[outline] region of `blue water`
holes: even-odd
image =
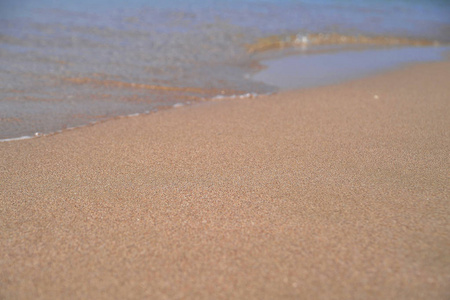
[[[151,111],[179,103],[191,103],[212,97],[218,94],[264,93],[276,91],[276,86],[252,80],[254,73],[258,70],[259,56],[246,51],[245,46],[270,35],[321,33],[337,33],[355,36],[360,35],[368,36],[377,35],[422,38],[446,43],[450,42],[450,1],[378,0],[321,0],[317,1],[283,0],[175,0],[155,1],[133,0],[70,1],[66,0],[0,0],[0,133],[0,139],[51,132],[117,116]],[[306,57],[316,59],[313,54]]]
[[[314,55],[300,54],[285,57],[272,60],[263,61],[267,68],[253,76],[254,80],[261,81],[284,90],[295,89],[320,86],[340,83],[349,80],[372,74],[419,61],[428,62],[441,60],[450,50],[450,46],[442,47],[411,47],[387,48],[371,50],[355,51],[346,51],[334,53],[322,53]]]

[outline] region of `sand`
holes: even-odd
[[[449,153],[450,149],[450,62],[441,62],[414,66],[339,85],[239,100],[223,100],[163,111],[151,115],[125,118],[46,137],[0,144],[0,299],[382,299],[450,299]]]

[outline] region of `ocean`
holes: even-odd
[[[330,73],[343,74],[350,69],[354,77],[374,70],[385,69],[395,64],[439,59],[450,42],[450,2],[445,0],[364,0],[321,0],[317,1],[295,0],[127,0],[74,1],[64,0],[0,0],[0,141],[51,134],[121,116],[150,113],[159,110],[225,97],[245,98],[275,92],[282,88],[298,88],[319,85]],[[296,67],[296,82],[285,79],[277,83],[273,74],[293,73],[280,71],[261,76],[274,61],[280,60],[274,69],[295,64],[286,59],[298,55],[308,68]],[[358,66],[365,65],[364,71],[358,71],[347,63],[349,56],[360,59]],[[388,53],[390,58],[379,63],[369,63],[372,57],[383,57]],[[318,72],[320,64],[335,67],[330,71]],[[322,83],[334,83],[336,77]]]

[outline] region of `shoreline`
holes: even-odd
[[[50,133],[110,118],[149,111],[165,106],[200,101],[219,95],[237,95],[249,92],[264,94],[276,92],[275,86],[251,81],[252,75],[263,68],[259,62],[289,54],[320,54],[388,47],[441,46],[450,45],[448,12],[449,6],[441,0],[428,1],[423,3],[398,0],[378,2],[353,0],[340,3],[335,0],[323,0],[319,3],[275,0],[259,1],[250,0],[215,3],[196,0],[181,5],[178,0],[156,1],[150,5],[144,0],[137,0],[132,3],[119,2],[112,4],[103,0],[94,6],[84,0],[73,3],[48,1],[39,5],[30,2],[20,7],[7,3],[0,14],[0,40],[3,62],[0,77],[2,81],[0,108],[0,139],[16,138]]]
[[[129,118],[149,115],[170,109],[177,109],[181,107],[187,106],[191,106],[200,105],[205,102],[211,102],[223,100],[228,100],[253,98],[270,95],[271,94],[243,93],[245,94],[223,96],[225,95],[217,95],[213,97],[208,99],[204,98],[197,102],[189,103],[183,103],[179,102],[172,105],[167,105],[161,106],[157,109],[142,112],[138,113],[132,113],[127,115],[123,115],[111,116],[110,118],[92,121],[87,124],[71,127],[61,129],[54,132],[46,133],[37,132],[32,136],[24,136],[0,139],[0,143],[4,143],[25,140],[33,139],[37,138],[48,137],[55,135],[61,134],[69,131],[81,129],[87,127],[93,126],[104,123],[125,118]]]
[[[401,45],[397,47],[391,46],[384,48],[367,48],[355,49],[349,48],[345,50],[313,53],[304,53],[301,48],[289,46],[290,52],[276,54],[272,54],[273,58],[269,59],[262,56],[254,59],[264,68],[249,76],[254,84],[265,84],[276,89],[278,91],[260,94],[253,92],[246,92],[234,91],[223,89],[221,93],[208,97],[203,97],[186,102],[181,98],[175,97],[176,101],[172,104],[161,104],[146,110],[124,114],[106,116],[72,126],[65,127],[54,131],[48,132],[37,131],[30,134],[16,137],[8,137],[0,139],[0,143],[31,139],[38,137],[49,136],[118,119],[142,115],[148,115],[159,111],[193,105],[197,105],[204,102],[231,99],[245,99],[275,94],[287,90],[300,90],[340,84],[361,78],[365,78],[405,67],[409,65],[420,64],[436,61],[444,61],[448,60],[446,56],[450,46],[446,44],[435,46],[409,46]],[[122,83],[123,86],[139,87],[143,84]],[[190,89],[188,88],[164,87],[160,89]],[[374,56],[378,63],[371,62]],[[322,59],[328,63],[323,64]]]
[[[337,85],[293,91],[235,101],[227,99],[160,111],[153,114],[114,120],[46,137],[0,144],[1,168],[0,191],[0,298],[183,298],[221,298],[260,299],[264,298],[329,299],[445,299],[450,293],[448,184],[450,140],[449,129],[450,61],[414,65]]]

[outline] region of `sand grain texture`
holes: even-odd
[[[450,62],[441,62],[416,66],[340,85],[236,101],[228,100],[164,111],[152,115],[121,119],[48,137],[0,144],[0,299],[7,299],[193,299],[450,299],[449,155],[450,149]]]

